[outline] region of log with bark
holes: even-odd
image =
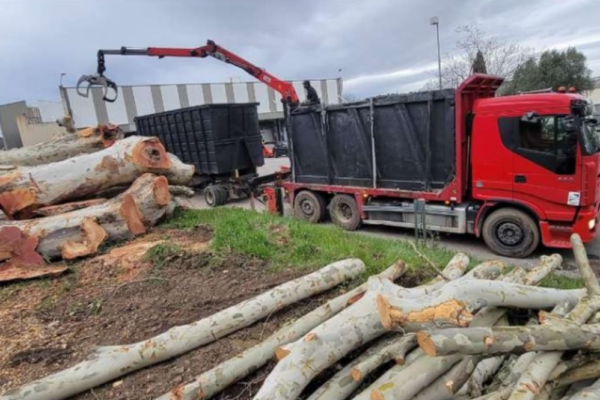
[[[47,258],[61,257],[65,259],[71,259],[96,253],[100,245],[106,242],[129,238],[147,232],[148,228],[156,224],[164,215],[171,198],[169,191],[167,179],[150,174],[144,174],[138,178],[126,192],[119,196],[98,205],[93,206],[57,215],[28,220],[4,222],[4,226],[16,228],[25,236],[37,240],[37,252]]]
[[[123,138],[123,132],[118,126],[109,124],[102,124],[95,127],[87,128],[73,133],[67,131],[56,134],[51,140],[30,146],[6,151],[0,151],[0,164],[9,167],[28,167],[42,165],[62,161],[83,154],[87,154],[99,151],[110,146],[117,140]]]
[[[385,323],[372,311],[377,309],[378,300],[382,294],[393,296],[408,307],[417,311],[406,320],[402,327],[406,330],[427,326],[464,323],[446,304],[442,305],[441,312],[437,313],[433,304],[440,299],[439,293],[444,293],[444,288],[453,285],[477,288],[476,278],[478,271],[487,271],[490,275],[498,271],[497,263],[487,263],[458,281],[448,283],[439,290],[427,295],[416,298],[407,297],[409,290],[372,278],[370,280],[370,289],[361,300],[315,329],[293,344],[288,355],[280,361],[254,399],[292,399],[298,396],[301,390],[321,371],[354,349],[386,332]],[[441,303],[448,303],[445,298]],[[448,296],[454,291],[450,289]]]
[[[357,347],[381,335],[388,329],[399,329],[410,330],[417,327],[450,326],[466,326],[472,319],[472,312],[484,306],[506,306],[538,309],[552,307],[558,303],[570,300],[576,300],[584,294],[580,290],[567,291],[533,287],[509,283],[476,279],[470,276],[446,284],[439,290],[417,299],[406,299],[401,297],[399,288],[376,279],[370,278],[370,289],[360,301],[313,330],[301,340],[293,344],[290,353],[279,362],[254,399],[295,399],[306,385],[320,372]],[[377,310],[379,315],[379,323],[373,319],[373,310]]]
[[[168,154],[158,139],[133,136],[116,142],[109,148],[93,153],[70,158],[66,160],[23,170],[16,170],[0,176],[0,207],[7,216],[18,219],[31,216],[33,211],[42,207],[79,199],[88,195],[119,185],[132,183],[142,173],[153,173],[167,176],[173,184],[187,183],[193,177],[194,167],[182,163],[174,156]]]
[[[174,398],[181,400],[195,400],[208,399],[228,386],[258,369],[272,359],[277,348],[282,345],[297,340],[316,326],[338,313],[364,294],[368,285],[364,284],[352,290],[331,300],[290,324],[280,329],[264,341],[196,377],[193,382],[177,387],[156,400],[170,400]],[[383,278],[393,281],[402,275],[406,270],[405,264],[401,260],[378,275]]]
[[[287,282],[257,296],[221,311],[213,315],[190,324],[174,327],[159,335],[140,342],[127,345],[104,346],[94,349],[88,359],[72,367],[9,391],[0,396],[0,400],[55,400],[64,399],[90,389],[126,374],[185,353],[248,326],[289,305],[306,298],[333,288],[346,280],[355,278],[364,272],[365,267],[361,260],[349,259],[334,263],[303,277]]]
[[[38,238],[24,236],[18,228],[10,226],[0,227],[0,282],[27,279],[51,275],[56,275],[66,271],[67,267],[63,265],[47,265],[45,261],[35,250],[38,244]]]

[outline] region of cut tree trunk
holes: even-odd
[[[598,310],[600,306],[600,286],[590,265],[583,245],[578,233],[571,235],[571,242],[575,256],[576,262],[586,287],[586,296],[566,315],[565,320],[579,324],[583,324],[589,320]],[[508,400],[533,400],[540,394],[540,390],[547,384],[548,377],[560,362],[562,357],[562,352],[558,351],[551,352],[543,352],[537,355],[526,372],[522,374]],[[565,314],[569,306],[564,306],[564,308],[552,311],[560,316]],[[551,320],[544,325],[552,325]]]
[[[283,327],[264,341],[196,377],[193,382],[180,386],[161,396],[156,400],[170,400],[174,398],[178,400],[197,400],[208,399],[240,379],[250,374],[270,361],[273,357],[278,346],[297,340],[316,326],[322,323],[341,311],[363,294],[367,289],[368,285],[364,284],[348,292],[331,300],[290,324]],[[401,276],[406,270],[405,264],[399,261],[378,275],[385,279],[394,280]]]
[[[133,182],[140,175],[148,172],[162,175],[181,176],[181,180],[191,180],[195,167],[183,164],[174,157],[169,156],[157,138],[150,138],[133,136],[119,141],[109,148],[96,152],[41,166],[29,168],[25,171],[16,170],[0,177],[0,208],[10,217],[21,219],[30,215],[35,210],[39,208],[81,198],[85,196],[114,186]]]
[[[423,331],[418,333],[419,346],[430,356],[440,356],[454,354],[485,355],[493,355],[510,353],[515,354],[521,354],[532,351],[555,351],[580,350],[600,351],[600,337],[595,329],[591,330],[584,325],[554,326],[541,325],[526,327],[516,326],[491,328],[487,327],[460,329],[447,329],[436,331],[431,333]]]
[[[372,346],[337,373],[311,395],[308,400],[334,400],[343,399],[351,395],[374,370],[389,361],[394,360],[399,365],[403,365],[408,364],[415,360],[406,358],[404,354],[416,346],[416,338],[414,334],[408,334],[406,335],[395,335],[381,340]]]
[[[290,354],[278,363],[256,396],[254,400],[279,399],[295,399],[306,385],[320,372],[357,347],[381,335],[387,329],[414,327],[451,326],[465,326],[473,319],[467,308],[475,310],[484,306],[507,306],[529,308],[545,308],[552,307],[558,302],[580,298],[583,293],[579,291],[564,291],[552,289],[544,289],[502,282],[486,281],[466,277],[455,281],[447,283],[443,288],[429,295],[416,299],[405,299],[394,296],[393,286],[374,278],[369,279],[370,288],[363,298],[355,304],[313,330],[301,340],[293,344]],[[374,308],[378,310],[380,322],[375,322],[373,312]]]
[[[388,291],[398,297],[406,299],[417,298],[429,293],[444,285],[446,281],[444,278],[438,276],[430,282],[421,286],[413,288],[405,288],[393,284],[385,279],[378,282]],[[458,253],[452,258],[443,271],[443,275],[449,279],[456,279],[461,277],[466,270],[470,259],[463,254]],[[278,360],[282,359],[289,354],[291,350],[297,343],[302,347],[304,341],[298,340],[299,341],[278,348],[276,354]],[[357,347],[371,340],[371,338],[360,344],[356,342],[355,347]],[[378,325],[377,321],[373,318],[373,324]],[[473,276],[475,270],[470,272],[469,276]],[[350,326],[348,329],[352,329]]]
[[[150,174],[145,174],[135,180],[129,190],[119,196],[101,204],[58,215],[29,220],[5,222],[5,226],[17,227],[25,236],[39,240],[36,251],[47,258],[61,257],[65,259],[70,259],[95,253],[99,245],[105,242],[129,238],[135,235],[145,233],[149,227],[153,226],[165,213],[170,200],[167,181],[165,177],[160,177]]]
[[[482,360],[482,361],[478,363],[472,374],[467,381],[456,394],[456,397],[460,399],[467,398],[473,398],[481,396],[483,393],[484,383],[493,377],[500,368],[506,357],[504,356],[499,356]]]
[[[371,398],[375,400],[384,400],[388,399],[401,400],[406,400],[411,399],[424,389],[431,385],[443,374],[463,359],[461,354],[455,355],[440,357],[432,357],[425,355],[421,357],[389,381],[384,383],[372,391]],[[504,310],[492,307],[489,307],[476,314],[471,325],[476,326],[489,326],[494,324],[500,318],[504,315]],[[451,393],[446,386],[447,393]]]
[[[377,307],[383,326],[387,329],[393,329],[397,326],[401,327],[411,323],[427,323],[436,322],[439,327],[441,322],[449,326],[467,327],[472,318],[471,310],[476,310],[484,306],[494,306],[513,307],[531,309],[541,309],[553,307],[560,303],[576,301],[584,295],[584,290],[563,290],[534,287],[504,282],[472,279],[467,286],[461,279],[447,284],[444,288],[419,301],[406,301],[381,294],[377,295]],[[429,333],[421,332],[422,337]],[[427,354],[435,354],[433,351]]]
[[[452,396],[468,381],[476,366],[484,357],[476,355],[474,356],[466,356],[441,377],[421,391],[415,397],[415,399],[424,400],[442,400]],[[506,275],[500,278],[500,281],[531,285],[536,285],[550,273],[561,265],[563,259],[558,255],[554,255],[547,257],[542,257],[538,266],[528,272],[517,269]],[[498,319],[497,326],[504,326],[509,325],[505,317],[506,309],[500,309],[492,307],[487,307],[478,312],[474,322],[471,326],[475,327],[480,326],[491,326],[494,320]],[[397,382],[398,385],[402,385],[402,382]]]
[[[553,387],[562,387],[570,385],[577,382],[589,379],[595,379],[600,378],[600,360],[597,360],[578,367],[566,372],[554,381],[552,384]]]
[[[0,151],[0,165],[21,167],[24,166],[37,166],[62,161],[83,154],[87,154],[99,151],[110,146],[118,139],[123,138],[123,133],[118,126],[101,124],[96,127],[84,129],[74,133],[64,132],[55,135],[51,140],[31,146],[5,151]]]
[[[389,341],[389,343],[378,351],[373,353],[371,357],[366,358],[352,368],[351,373],[352,379],[358,382],[364,380],[367,375],[381,365],[391,360],[395,360],[396,363],[400,364],[404,364],[406,354],[415,347],[417,343],[415,334],[408,334],[403,336]]]
[[[386,371],[370,385],[356,396],[351,399],[354,400],[371,400],[371,393],[375,390],[379,388],[386,383],[392,381],[396,375],[401,373],[410,365],[417,360],[425,355],[423,351],[418,347],[406,356],[404,364],[396,364]]]
[[[593,400],[600,399],[600,380],[597,380],[595,383],[568,397],[569,400]]]
[[[251,324],[295,302],[330,289],[348,279],[355,278],[365,271],[365,267],[361,260],[351,259],[336,262],[308,275],[285,283],[255,297],[221,311],[211,316],[187,325],[174,327],[159,335],[144,341],[127,345],[103,346],[94,350],[88,359],[72,367],[4,393],[0,400],[55,400],[64,399],[110,381],[123,375],[174,357],[216,340]]]
[[[67,270],[67,267],[63,265],[48,266],[44,260],[35,250],[38,243],[38,238],[24,236],[20,230],[15,227],[8,226],[6,227],[0,227],[0,282],[5,282],[59,274]]]
[[[377,297],[382,294],[394,295],[398,293],[405,293],[409,289],[400,288],[372,277],[369,281],[370,288],[363,298],[353,305],[311,331],[300,340],[292,344],[290,353],[278,363],[273,371],[267,378],[255,399],[295,399],[306,385],[320,372],[356,348],[382,335],[385,331],[384,326],[373,311],[377,306]],[[450,320],[443,314],[440,319],[431,314],[429,319],[410,321],[421,327],[443,322],[455,324],[456,320]],[[435,293],[416,299],[404,299],[397,297],[398,301],[402,301],[416,308],[423,308],[423,303],[427,304],[428,299],[435,298]],[[474,278],[479,271],[473,271],[470,275],[459,280],[462,286],[472,286],[470,282],[478,282]],[[496,270],[488,264],[483,266],[481,270],[491,271]],[[460,262],[466,264],[467,260],[464,255],[456,255],[464,259]],[[452,281],[444,286],[452,285]]]
[[[385,353],[387,348],[394,343],[405,339],[400,335],[395,334],[393,336],[381,339],[338,372],[310,396],[307,400],[339,400],[344,399],[351,395],[360,385],[365,375],[362,376],[357,380],[353,373],[358,366],[371,362],[375,358],[380,358],[380,354]],[[387,360],[388,362],[391,358],[390,356]]]
[[[105,203],[108,200],[104,199],[91,199],[93,200],[88,200],[65,203],[59,205],[42,207],[34,211],[33,214],[37,216],[45,217],[57,215],[62,214],[84,208],[101,204]]]

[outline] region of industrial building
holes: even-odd
[[[89,126],[108,122],[121,125],[126,132],[135,132],[134,117],[192,106],[223,103],[258,103],[259,120],[264,140],[268,142],[283,140],[283,105],[279,94],[262,82],[248,82],[205,83],[189,84],[165,85],[123,86],[118,87],[118,97],[114,103],[102,101],[102,89],[92,87],[87,98],[79,95],[74,87],[60,87],[61,97],[65,108],[73,118],[77,127]],[[342,102],[342,78],[331,79],[311,80],[311,84],[316,90],[323,104],[338,104]],[[305,92],[301,81],[292,81],[296,91],[302,99]]]
[[[123,86],[118,87],[118,96],[115,102],[111,103],[102,100],[102,91],[98,88],[91,88],[88,97],[83,97],[78,94],[75,87],[59,86],[61,103],[57,102],[42,102],[35,107],[29,105],[24,101],[0,105],[0,130],[4,138],[2,148],[8,149],[31,145],[47,140],[61,129],[55,121],[65,115],[72,115],[77,129],[108,122],[119,125],[127,132],[135,132],[134,117],[192,106],[222,103],[258,103],[259,123],[265,142],[273,142],[285,140],[283,125],[283,107],[279,94],[262,82],[249,82],[201,83],[190,84]],[[343,83],[341,78],[311,80],[311,84],[316,90],[323,104],[342,104]],[[292,81],[299,96],[303,99],[305,91],[301,81]]]

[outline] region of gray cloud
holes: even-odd
[[[265,0],[131,1],[5,0],[0,3],[0,103],[21,100],[58,99],[58,84],[61,72],[67,73],[64,83],[72,85],[81,74],[95,72],[95,54],[97,49],[130,46],[195,47],[211,39],[282,78],[297,79],[343,76],[347,92],[360,96],[420,88],[435,70],[436,56],[435,30],[429,23],[429,16],[438,15],[441,22],[442,52],[451,53],[457,37],[456,27],[474,22],[490,33],[506,39],[519,41],[537,50],[574,45],[584,51],[595,74],[600,75],[600,26],[597,22],[600,6],[596,0],[535,0],[526,2],[519,0],[406,0],[402,1],[384,0],[277,1]],[[107,75],[122,84],[210,82],[234,79],[251,80],[244,72],[212,60],[182,59],[154,59],[142,57],[109,57]]]

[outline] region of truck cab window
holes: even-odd
[[[571,175],[575,173],[576,162],[577,134],[566,130],[564,125],[563,116],[546,116],[534,116],[529,120],[519,117],[499,118],[499,126],[503,142],[510,150],[534,163],[559,175]]]
[[[549,153],[554,153],[554,142],[555,136],[554,117],[542,117],[530,122],[520,121],[518,140],[519,147],[524,149]]]

